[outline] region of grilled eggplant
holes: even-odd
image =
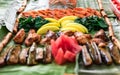
[[[109,52],[108,51],[107,45],[106,47],[99,47],[99,48],[103,62],[108,65],[112,64],[112,62],[113,62]]]
[[[45,51],[46,53],[45,54],[44,63],[51,63],[52,61],[52,53],[51,46],[50,45],[46,45],[45,47]]]
[[[36,43],[34,41],[33,43],[29,50],[29,54],[27,60],[27,65],[33,65],[37,64],[36,59],[35,61],[36,49]]]
[[[116,64],[120,64],[120,57],[119,48],[115,45],[111,43],[109,43],[109,48],[111,56],[113,60]]]
[[[101,56],[98,48],[95,42],[91,42],[91,44],[94,50],[93,52],[93,56],[95,64],[101,64],[102,62]]]
[[[14,48],[11,46],[10,46],[6,49],[5,50],[5,51],[1,53],[0,58],[0,67],[5,65],[6,64],[5,60],[9,51]]]
[[[29,48],[26,48],[22,49],[22,50],[19,56],[19,63],[22,64],[26,64],[27,62],[27,60]]]
[[[87,48],[84,44],[84,46],[82,46],[82,56],[83,62],[85,66],[90,66],[93,62],[87,50]]]
[[[10,53],[8,53],[6,61],[7,61],[7,64],[17,64],[19,61],[19,55],[21,51],[22,48],[21,45],[15,45],[15,47],[8,52]]]
[[[36,61],[41,62],[43,62],[44,54],[44,49],[39,47],[39,48],[36,49],[36,59],[35,57]]]

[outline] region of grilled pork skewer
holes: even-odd
[[[18,32],[18,28],[19,18],[21,17],[22,13],[26,7],[28,0],[24,0],[22,4],[22,5],[17,12],[17,16],[18,15],[15,21],[14,28],[13,27],[13,32],[16,34]]]
[[[13,39],[15,43],[19,43],[20,44],[24,41],[25,35],[25,31],[26,30],[23,29],[19,30],[19,31],[15,36]]]
[[[10,32],[9,32],[0,43],[0,53],[4,47],[5,47],[12,37],[12,33]]]
[[[26,64],[27,62],[27,60],[29,48],[26,48],[22,49],[21,53],[19,55],[19,60],[20,64]]]
[[[10,46],[6,48],[5,51],[1,53],[0,58],[0,67],[5,65],[7,63],[5,62],[8,52],[12,49],[14,48],[11,46]]]
[[[21,51],[22,48],[21,45],[15,45],[15,47],[9,51],[9,52],[6,59],[8,65],[9,64],[17,64],[19,61],[19,55]]]

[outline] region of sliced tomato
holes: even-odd
[[[72,62],[76,61],[75,60],[75,55],[76,57],[75,53],[71,52],[68,50],[65,52],[64,58],[69,61]]]
[[[55,62],[60,65],[64,64],[65,63],[64,54],[64,53],[62,49],[63,48],[59,48],[58,52],[55,58]]]

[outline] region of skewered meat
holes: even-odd
[[[42,62],[44,57],[44,49],[42,48],[37,48],[36,51],[36,61]]]
[[[79,37],[80,37],[84,34],[81,32],[75,32],[74,35],[76,38]]]
[[[45,49],[46,49],[45,57],[44,62],[47,63],[51,63],[52,61],[52,53],[51,46],[50,45],[46,45]]]
[[[12,34],[13,33],[9,32],[0,43],[0,53],[2,50],[10,40],[12,38]]]
[[[109,52],[108,53],[108,48],[106,47],[99,47],[99,48],[103,62],[108,65],[112,64],[112,62],[113,62]]]
[[[44,43],[50,44],[50,40],[52,39],[56,40],[57,36],[55,32],[49,30],[45,36],[45,38],[43,38],[40,42],[40,44],[46,44]]]
[[[99,38],[106,42],[108,42],[108,38],[107,38],[105,33],[103,29],[99,30],[94,36],[94,38]]]
[[[31,29],[28,34],[27,38],[25,40],[25,45],[27,46],[31,46],[33,42],[39,43],[38,42],[40,41],[41,37],[41,36],[34,32],[36,31],[33,29]]]
[[[27,65],[33,65],[37,64],[36,59],[35,61],[36,49],[36,43],[34,41],[33,43],[29,50],[29,54],[27,60]]]
[[[6,61],[7,61],[7,64],[17,64],[19,61],[19,55],[21,51],[21,45],[15,45],[15,47],[8,52],[10,53],[8,53]]]
[[[21,44],[24,40],[25,36],[25,31],[26,30],[23,29],[19,30],[19,31],[14,38],[13,37],[14,42]]]
[[[87,50],[87,48],[84,44],[84,46],[82,46],[82,56],[83,62],[85,66],[89,66],[93,63],[91,58]]]
[[[95,42],[91,42],[91,44],[94,50],[92,54],[94,55],[91,55],[95,58],[92,60],[96,63],[94,64],[101,64],[102,62],[101,56],[98,48]]]
[[[9,51],[14,48],[11,46],[10,46],[6,49],[5,50],[5,51],[1,53],[0,58],[0,66],[4,66],[6,64],[5,60]]]
[[[117,46],[111,43],[109,43],[109,48],[111,56],[113,60],[116,64],[120,64],[120,55],[119,50]]]
[[[26,64],[27,62],[27,60],[29,48],[26,48],[22,49],[22,50],[19,56],[19,62],[22,64]]]

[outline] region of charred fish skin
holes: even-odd
[[[22,48],[21,45],[17,44],[18,45],[15,45],[13,49],[10,50],[7,56],[6,60],[7,64],[11,64],[12,65],[13,64],[17,64],[19,61],[19,55],[20,53]]]
[[[91,42],[91,44],[94,50],[94,54],[93,57],[94,55],[94,60],[95,64],[102,64],[102,59],[98,48],[95,42]]]
[[[109,52],[108,53],[108,48],[106,47],[99,47],[100,52],[103,62],[108,65],[111,65],[112,63],[113,62]]]
[[[52,50],[50,45],[46,45],[45,47],[44,60],[43,62],[46,63],[51,63],[52,61]]]
[[[41,62],[43,62],[44,54],[44,49],[40,47],[39,46],[36,50],[36,59],[35,57],[36,61]]]
[[[92,65],[93,62],[87,50],[87,48],[85,44],[83,47],[82,45],[82,57],[84,65],[85,66],[87,67],[88,66]]]
[[[27,62],[27,60],[29,48],[26,48],[22,49],[22,50],[19,56],[19,63],[22,64],[26,64]]]
[[[30,47],[29,51],[28,55],[29,53],[27,60],[27,65],[31,66],[37,64],[37,61],[35,60],[36,50],[36,43],[34,41],[31,47]]]
[[[120,57],[119,48],[115,45],[111,43],[110,42],[108,46],[109,50],[109,51],[113,60],[114,63],[116,64],[120,64]]]
[[[0,67],[3,67],[6,63],[6,59],[8,52],[12,49],[14,48],[11,46],[10,46],[6,48],[4,52],[1,53],[0,58]]]

